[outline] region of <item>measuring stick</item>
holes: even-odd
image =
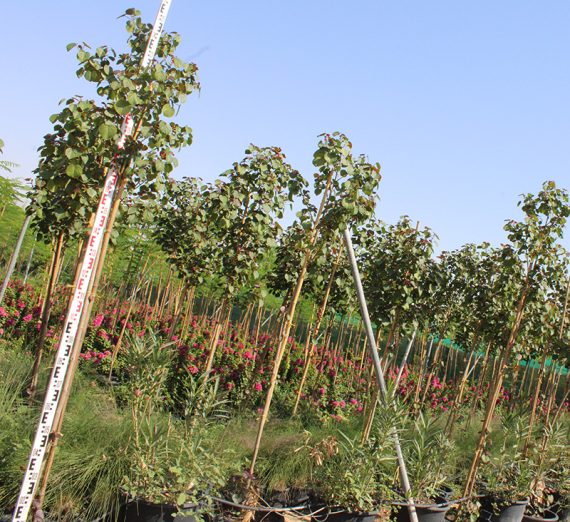
[[[111,207],[119,175],[118,162],[119,154],[117,154],[106,177],[103,192],[97,210],[93,227],[91,231],[77,284],[65,320],[63,333],[58,348],[43,405],[38,426],[12,520],[14,522],[25,522],[40,478],[43,461],[53,427],[54,420],[62,389],[69,365],[72,350],[87,297],[87,290],[92,277]],[[162,0],[141,64],[142,69],[147,67],[153,60],[168,11],[172,0]],[[131,115],[127,114],[124,119],[117,145],[119,151],[123,150],[127,139],[133,130],[133,121]]]

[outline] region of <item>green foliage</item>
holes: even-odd
[[[16,186],[12,186],[7,182],[13,180],[7,180],[0,176],[0,180],[2,180],[2,183],[0,183],[0,205],[5,205],[4,200],[6,190],[11,197],[13,197],[13,190],[19,191],[21,187]],[[17,167],[18,165],[10,161],[0,160],[0,169],[7,172],[11,172],[13,168]],[[2,139],[0,139],[0,154],[3,154],[4,143]]]
[[[297,196],[304,194],[307,183],[298,171],[285,162],[285,157],[280,148],[274,147],[259,148],[251,144],[246,150],[244,159],[222,175],[228,180],[218,184],[216,190],[209,193],[212,204],[210,217],[217,227],[220,234],[218,240],[223,253],[221,257],[221,272],[225,279],[225,288],[228,297],[233,297],[237,290],[246,286],[253,288],[260,282],[259,262],[276,244],[281,228],[277,220],[282,218],[287,202],[292,203]]]
[[[190,286],[197,286],[216,273],[219,268],[219,258],[221,254],[219,246],[218,232],[215,223],[211,221],[211,203],[210,198],[213,188],[205,185],[199,180],[194,178],[187,178],[182,181],[171,184],[168,192],[169,196],[169,203],[157,214],[155,233],[156,240],[186,283]]]
[[[350,437],[339,431],[337,437],[330,437],[319,442],[313,450],[313,457],[318,459],[319,465],[315,470],[315,479],[317,490],[327,503],[332,506],[341,506],[346,509],[356,511],[369,511],[377,507],[380,499],[386,501],[394,499],[394,492],[392,488],[395,469],[395,458],[389,436],[382,441],[376,440],[364,446],[359,443],[360,434]]]
[[[8,205],[14,205],[22,201],[22,193],[25,187],[25,185],[17,179],[0,176],[0,213],[3,213]],[[0,168],[2,165],[0,162]]]
[[[403,445],[402,450],[405,456],[409,479],[412,486],[412,497],[417,501],[431,503],[440,495],[444,487],[452,485],[456,468],[454,443],[445,434],[440,424],[435,417],[428,416],[420,412],[414,422],[403,434]]]
[[[364,155],[354,156],[352,150],[352,144],[344,134],[336,132],[332,134],[321,134],[317,150],[313,157],[313,164],[319,169],[315,176],[315,195],[323,192],[330,178],[331,183],[329,196],[322,220],[321,235],[325,238],[332,238],[347,227],[360,225],[367,221],[374,213],[378,187],[381,179],[379,163],[369,163]]]
[[[517,412],[513,414],[506,413],[502,415],[500,428],[492,435],[491,446],[490,450],[483,456],[482,479],[484,483],[484,488],[495,497],[504,500],[521,500],[529,496],[534,475],[532,464],[523,454],[523,447],[528,429],[528,417]]]
[[[199,88],[196,78],[196,65],[185,62],[174,54],[181,40],[177,33],[163,33],[158,46],[156,61],[147,69],[141,69],[140,64],[151,28],[151,24],[144,24],[137,11],[129,10],[127,24],[129,53],[119,53],[106,46],[97,48],[95,52],[86,44],[68,46],[68,50],[77,47],[78,75],[95,84],[99,102],[78,97],[66,100],[64,108],[49,119],[54,125],[53,132],[45,136],[40,152],[41,159],[36,174],[36,184],[30,195],[31,202],[28,212],[34,216],[33,222],[42,238],[48,241],[62,233],[69,237],[74,237],[83,233],[90,216],[96,207],[104,180],[104,172],[117,160],[120,174],[128,169],[127,194],[145,200],[159,197],[163,192],[167,178],[177,164],[173,151],[192,142],[191,128],[164,119],[171,116],[193,91]],[[116,141],[123,118],[127,113],[131,114],[136,124],[135,136],[127,140],[124,151],[116,158]]]
[[[297,280],[307,252],[311,251],[306,281],[305,294],[319,302],[327,283],[326,278],[331,272],[336,252],[340,244],[342,231],[348,227],[358,227],[371,217],[375,209],[376,193],[381,177],[379,164],[370,164],[364,155],[353,156],[352,144],[345,135],[336,132],[332,134],[322,134],[313,157],[313,165],[318,169],[314,176],[314,193],[325,197],[322,209],[321,219],[316,230],[317,209],[304,197],[304,207],[297,215],[297,219],[287,230],[281,239],[277,255],[277,264],[268,284],[277,294],[289,291]],[[354,306],[354,299],[349,270],[347,263],[342,263],[336,275],[332,292],[332,303],[339,308],[343,306],[350,308]]]
[[[365,291],[370,303],[369,308],[373,320],[380,324],[386,325],[392,323],[410,326],[414,323],[422,322],[427,313],[431,313],[428,309],[428,298],[435,285],[430,281],[435,234],[428,228],[419,229],[413,226],[408,216],[403,216],[396,225],[373,224],[366,230],[361,240],[360,257],[362,261],[363,271],[366,275],[364,282]]]

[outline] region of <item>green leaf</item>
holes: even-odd
[[[77,164],[71,163],[66,167],[66,172],[67,176],[75,179],[80,178],[83,170],[81,166]]]
[[[68,45],[67,43],[66,50],[69,51],[74,48],[77,44],[75,43],[69,43]]]
[[[91,55],[87,52],[83,50],[79,50],[76,56],[79,62],[83,62],[87,60],[90,56]]]
[[[175,112],[171,105],[169,104],[165,104],[162,109],[162,112],[165,117],[170,117],[174,116]]]
[[[116,126],[104,123],[98,127],[98,131],[101,138],[106,140],[107,139],[111,138],[117,134],[117,131]]]
[[[136,105],[142,103],[142,101],[135,91],[133,91],[129,93],[127,97],[128,102],[132,105]]]
[[[129,113],[131,109],[131,106],[127,101],[123,100],[119,100],[119,101],[115,103],[115,109],[119,115],[125,115]]]

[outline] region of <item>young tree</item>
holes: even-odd
[[[312,162],[319,169],[315,176],[315,193],[322,196],[320,205],[313,222],[307,232],[307,245],[301,257],[301,264],[288,306],[285,319],[276,351],[272,371],[260,420],[248,476],[253,477],[260,446],[281,364],[286,348],[297,305],[303,286],[308,268],[313,258],[313,250],[319,237],[328,242],[352,224],[359,224],[367,220],[374,213],[377,188],[381,178],[379,164],[370,164],[364,155],[354,156],[352,152],[352,143],[342,133],[322,134]],[[249,511],[244,517],[249,520],[252,515]]]
[[[72,179],[88,184],[92,181],[87,174],[92,165],[98,165],[98,190],[92,187],[95,193],[84,192],[95,198],[100,195],[107,169],[112,168],[117,181],[93,276],[87,289],[87,301],[83,307],[72,349],[70,365],[61,393],[53,429],[59,431],[69,395],[71,384],[103,267],[110,238],[125,190],[142,198],[151,198],[163,189],[166,179],[176,165],[175,150],[192,142],[191,129],[170,120],[187,97],[199,87],[196,78],[197,67],[175,56],[181,40],[177,33],[164,33],[157,42],[156,59],[150,64],[142,63],[153,26],[142,22],[139,10],[126,10],[129,52],[118,53],[106,45],[94,49],[85,44],[69,44],[68,51],[76,47],[78,64],[77,75],[94,84],[99,102],[84,102],[71,99],[65,106],[70,110],[53,118],[59,137],[67,131],[66,124],[71,120],[70,129],[80,129],[79,134],[85,138],[79,143],[88,147],[66,148],[60,146],[45,155],[47,164],[55,162],[59,168],[51,183],[39,184],[35,195],[41,213],[41,203],[50,200],[50,193],[65,190]],[[98,148],[97,143],[114,141],[127,114],[135,122],[134,133],[120,142],[119,148],[115,145]],[[50,446],[43,475],[45,485],[55,450],[55,443]],[[80,110],[85,107],[89,128],[82,127]],[[88,217],[96,210],[94,205],[84,211]],[[85,259],[84,251],[78,266],[82,266]],[[74,285],[79,284],[79,270]],[[75,192],[76,199],[82,197]],[[93,128],[94,120],[99,123]]]
[[[555,182],[544,182],[541,192],[536,195],[526,194],[519,203],[525,215],[524,221],[509,220],[505,226],[510,244],[504,247],[504,275],[510,276],[511,286],[516,290],[517,302],[512,302],[509,317],[510,328],[505,332],[506,342],[500,354],[499,365],[487,399],[486,410],[477,447],[474,455],[465,486],[465,494],[470,495],[474,487],[478,469],[485,446],[489,429],[505,374],[518,339],[528,305],[544,296],[544,289],[551,285],[550,276],[558,255],[557,242],[562,236],[570,210],[567,191],[556,187]],[[509,285],[504,286],[510,290]]]

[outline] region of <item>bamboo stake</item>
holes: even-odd
[[[33,400],[36,392],[43,351],[48,330],[51,312],[52,296],[54,290],[57,283],[57,276],[59,273],[59,265],[61,262],[61,257],[64,239],[63,233],[61,233],[58,238],[56,247],[54,251],[53,262],[42,310],[41,323],[41,327],[38,342],[36,349],[30,382],[27,391],[28,397]]]
[[[303,390],[313,358],[316,347],[316,343],[311,342],[318,334],[325,313],[333,282],[342,254],[342,247],[340,247],[336,256],[322,301],[317,314],[313,329],[309,331],[306,342],[309,349],[304,362],[303,373],[298,388],[294,405],[292,412],[292,416],[295,416],[297,412]]]
[[[523,316],[528,290],[528,280],[518,303],[514,322],[509,337],[507,344],[503,351],[497,371],[497,376],[488,397],[485,417],[483,421],[483,425],[481,429],[479,441],[474,455],[465,486],[464,496],[468,496],[472,494],[478,469],[485,446],[487,435],[495,409],[502,384],[504,375],[509,362],[511,353],[517,338]]]

